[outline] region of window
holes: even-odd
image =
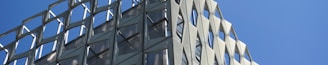
[[[211,27],[208,32],[208,42],[210,47],[213,48],[213,44],[214,38],[213,40],[214,35],[213,37],[213,33],[211,29]]]
[[[205,9],[203,10],[203,14],[208,20],[209,18],[210,12],[209,11],[206,6]]]
[[[191,16],[190,17],[191,21],[190,21],[195,27],[197,24],[197,19],[198,15],[197,11],[193,8],[191,14],[193,15]]]
[[[180,13],[178,17],[177,25],[176,30],[177,35],[180,39],[180,42],[182,42],[183,31],[184,25],[184,21],[182,16],[181,13]]]
[[[167,53],[168,55],[167,50],[168,49],[163,49],[165,50],[151,52],[146,54],[146,65],[168,65],[168,58]]]
[[[182,64],[180,65],[188,65],[188,63],[186,55],[184,51],[183,50],[182,57],[182,63],[181,61]]]
[[[202,47],[199,37],[197,35],[196,43],[195,56],[197,57],[195,57],[197,61],[198,64],[200,65],[201,58],[202,48]]]
[[[225,65],[230,65],[230,57],[227,52],[226,54],[225,52],[225,57],[224,55],[225,59]]]

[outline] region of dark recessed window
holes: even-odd
[[[208,32],[208,42],[210,47],[213,48],[213,44],[214,38],[213,40],[214,35],[213,37],[213,32],[211,31],[211,27],[210,30]]]

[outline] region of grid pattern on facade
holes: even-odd
[[[252,58],[245,44],[239,40],[233,28],[231,23],[224,19],[217,3],[212,0],[143,0],[117,0],[113,1],[109,0],[60,0],[49,5],[48,9],[24,20],[21,25],[4,33],[0,34],[0,39],[15,37],[10,41],[0,41],[0,52],[5,52],[5,55],[0,56],[4,58],[3,65],[21,63],[30,65],[57,64],[84,64],[129,65],[133,64],[138,65],[199,65],[258,65]],[[26,48],[21,50],[20,48]]]
[[[233,28],[231,23],[224,19],[218,5],[215,1],[211,0],[192,0],[194,1],[186,0],[175,0],[175,2],[171,2],[172,20],[172,25],[178,24],[176,26],[172,26],[172,29],[178,29],[176,30],[171,30],[177,32],[176,35],[172,35],[174,41],[173,45],[175,58],[174,60],[179,60],[179,57],[186,57],[186,60],[178,61],[174,61],[178,64],[190,64],[213,65],[211,64],[220,65],[228,64],[231,65],[257,65],[257,63],[252,60],[246,46],[243,42],[239,40]],[[181,26],[184,29],[180,30]]]

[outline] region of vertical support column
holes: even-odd
[[[113,18],[113,21],[115,25],[114,26],[114,39],[112,45],[112,50],[111,48],[112,53],[111,60],[111,65],[116,65],[115,61],[117,56],[119,55],[117,55],[119,51],[118,50],[118,41],[117,37],[118,31],[118,27],[121,16],[121,2],[122,4],[121,0],[116,0],[116,4],[114,10],[114,14],[115,14]]]
[[[86,23],[85,21],[86,25],[85,23],[86,27],[85,25],[86,29],[86,35],[85,33],[86,37],[85,43],[81,43],[85,46],[82,47],[84,48],[83,51],[84,51],[82,56],[81,63],[78,63],[82,65],[87,65],[87,59],[89,58],[87,58],[89,50],[89,46],[87,42],[90,41],[90,40],[94,33],[93,28],[94,20],[95,12],[97,8],[97,0],[90,0],[90,4],[91,8],[90,7],[91,13],[90,11],[91,16],[90,14],[90,19],[87,19]]]
[[[34,65],[35,57],[35,51],[36,51],[35,47],[34,47],[29,54],[27,60],[28,58],[27,63],[27,65]]]
[[[142,64],[145,65],[145,57],[146,59],[145,48],[146,50],[145,46],[147,43],[148,38],[146,37],[148,36],[147,33],[147,26],[148,28],[147,23],[147,19],[146,15],[147,15],[146,9],[147,5],[147,0],[143,0],[143,5],[142,3],[143,7],[143,12],[142,10],[143,14],[142,17],[143,15],[142,25],[141,23],[142,29],[142,33],[141,31],[142,35],[142,52],[141,50],[142,54],[142,58],[141,61],[142,59]]]

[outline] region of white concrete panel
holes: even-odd
[[[243,57],[239,58],[241,59],[241,64],[246,65],[250,65],[252,63],[250,61]]]
[[[218,62],[219,61],[222,63],[224,63],[224,59],[226,59],[224,57],[226,48],[226,44],[223,40],[219,39],[219,44],[218,42],[219,46],[219,57],[221,58],[218,58]]]
[[[207,46],[206,47],[207,52],[206,50],[207,54],[207,58],[208,64],[213,64],[214,62],[215,57],[214,56],[214,51],[212,50],[213,49]]]
[[[220,23],[223,25],[224,32],[225,34],[229,34],[230,33],[232,24],[226,20],[224,20]]]
[[[203,12],[205,4],[205,0],[194,0],[195,2],[197,13],[202,14],[203,14]]]
[[[215,11],[215,7],[216,9],[217,3],[213,0],[206,0],[209,10],[210,13],[214,13]]]
[[[182,62],[181,58],[182,60],[183,46],[183,45],[179,43],[173,43],[173,47],[174,51],[173,50],[174,56],[174,64],[181,64]],[[177,42],[179,41],[175,41],[173,42]]]
[[[209,65],[208,62],[208,58],[206,57],[208,57],[206,45],[202,47],[201,56],[201,65]]]
[[[240,55],[244,55],[245,53],[246,48],[246,44],[239,40],[237,41],[237,45],[239,52]]]
[[[226,45],[228,53],[230,56],[233,56],[235,52],[236,43],[235,40],[230,37],[227,37],[225,43],[226,41]]]
[[[235,59],[233,59],[233,65],[242,65]]]

